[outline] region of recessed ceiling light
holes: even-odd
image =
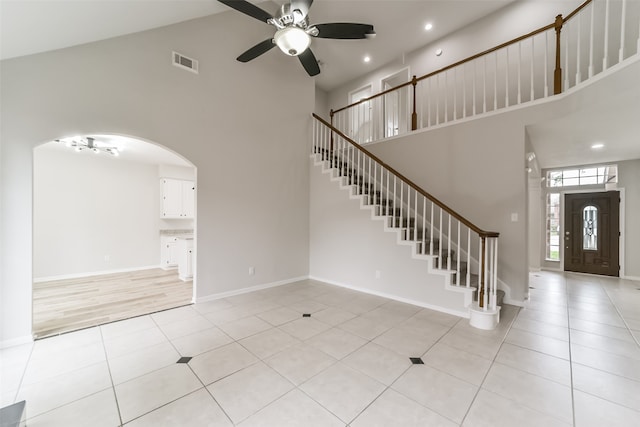
[[[436,56],[441,56],[443,52],[444,51],[440,48],[436,50],[436,53],[435,51]]]
[[[433,24],[431,23],[427,23],[424,28],[427,31],[431,30],[433,28]]]
[[[369,63],[371,60],[372,59],[368,56],[365,56],[363,59],[363,60],[365,63]]]
[[[603,143],[596,143],[591,146],[591,148],[595,150],[601,149],[605,146],[604,145]]]

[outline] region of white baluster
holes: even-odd
[[[565,60],[565,65],[564,74],[565,78],[563,90],[568,90],[570,87],[570,83],[569,74],[570,76],[569,67],[569,42],[570,30],[571,24],[566,24],[566,30],[564,31],[565,37],[565,46],[564,50]]]
[[[444,123],[448,123],[448,73],[446,70],[444,73],[445,84],[444,97]]]
[[[438,251],[439,268],[442,268],[442,251],[443,245],[442,234],[443,223],[442,225],[443,219],[443,210],[444,209],[440,208],[439,230]]]
[[[466,287],[470,287],[471,271],[471,229],[467,227],[464,228],[467,228],[467,266],[466,283]]]
[[[414,208],[414,217],[415,217],[413,229],[414,231],[414,236],[413,240],[417,242],[417,231],[418,211],[418,192],[412,189],[415,195]]]
[[[476,65],[477,63],[475,59],[472,64],[473,64],[473,68],[472,93],[472,102],[473,104],[472,109],[472,113],[474,117],[476,114],[476,87],[477,67]]]
[[[431,97],[432,89],[431,91],[432,85],[432,77],[427,80],[428,82],[428,86],[427,95],[425,96],[427,103],[427,126],[430,127],[431,125]],[[425,87],[427,84],[425,81]]]
[[[386,174],[387,179],[386,180],[386,206],[385,208],[387,217],[389,214],[389,208],[390,204],[389,191],[390,193],[389,186],[389,170],[386,170],[387,173]]]
[[[522,43],[518,41],[518,50],[517,71],[517,105],[521,104],[522,97],[521,96],[521,62],[522,64],[521,47]]]
[[[460,287],[461,265],[461,259],[460,238],[461,224],[459,220],[457,222],[457,242],[456,249],[458,253],[457,255],[456,278],[456,285]]]
[[[440,122],[440,94],[441,90],[440,85],[440,74],[435,75],[436,91],[436,124],[437,126]]]
[[[400,180],[400,214],[398,219],[399,221],[398,227],[402,227],[403,214],[404,206],[403,199],[404,201],[403,192],[403,182],[404,181]]]
[[[493,111],[497,110],[497,103],[498,99],[497,90],[497,85],[498,65],[498,51],[494,52],[494,82],[494,106]]]
[[[486,243],[486,241],[489,239],[485,238],[485,250],[484,258],[485,262],[484,275],[484,295],[483,299],[484,307],[484,311],[488,311],[488,300],[489,295],[488,288],[489,284],[488,275],[489,266],[488,259],[488,255],[487,253],[489,248],[488,247]]]
[[[625,31],[626,23],[626,10],[627,0],[622,0],[621,25],[620,23],[620,42],[619,57],[618,62],[622,62],[624,58]]]
[[[430,224],[430,247],[429,254],[432,255],[434,254],[434,232],[433,234],[434,228],[434,219],[435,221],[434,212],[434,203],[435,202],[431,201],[431,205]]]
[[[462,110],[462,117],[465,118],[466,116],[466,88],[467,84],[466,79],[466,70],[465,72],[466,67],[466,63],[462,65],[462,76],[463,86],[462,84],[463,89]]]
[[[483,58],[483,113],[487,112],[486,111],[486,87],[487,83],[486,78],[487,73],[486,62],[486,55],[484,55]]]
[[[481,289],[483,284],[482,280],[483,276],[482,255],[482,240],[480,237],[478,240],[478,279],[477,288],[478,302],[480,305],[480,299]],[[486,306],[485,304],[485,308],[486,310]]]
[[[422,221],[422,254],[426,254],[426,197],[423,196]]]
[[[610,4],[609,0],[605,0],[605,12],[604,35],[604,45],[603,68],[604,72],[608,67],[608,53],[609,45],[608,47],[609,41],[608,43],[609,35],[609,20]]]
[[[544,64],[544,98],[548,97],[549,92],[548,77],[549,72],[548,67],[548,58],[549,54],[548,49],[548,37],[549,31],[545,31],[545,43]]]
[[[457,67],[453,69],[453,78],[454,82],[453,87],[453,120],[455,121],[457,118],[457,88],[458,84],[457,79]]]
[[[589,59],[588,74],[588,78],[593,77],[594,73],[594,24],[595,2],[593,0],[589,6],[590,8],[590,13],[589,46]]]
[[[534,43],[535,37],[532,37],[531,40],[530,64],[530,101],[533,101],[535,99],[534,84],[534,49]]]
[[[581,81],[581,22],[582,20],[580,15],[576,16],[578,24],[577,25],[577,42],[576,65],[576,80],[575,84],[578,85]]]
[[[509,107],[509,47],[505,47],[506,54],[506,58],[505,77],[505,108]]]
[[[451,230],[451,215],[449,212],[448,216],[448,220],[447,241],[447,270],[451,270],[452,247]]]
[[[493,269],[493,308],[496,309],[497,307],[497,289],[498,285],[497,280],[497,272],[498,250],[498,244],[499,242],[497,238],[494,238],[494,251],[493,262],[494,260]]]

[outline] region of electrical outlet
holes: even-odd
[[[249,267],[249,275],[252,276],[255,274],[255,269],[252,265],[252,267]]]
[[[104,262],[110,262],[110,255],[104,255]]]
[[[381,278],[381,274],[380,270],[376,270],[375,273],[375,277],[376,279],[380,279]]]

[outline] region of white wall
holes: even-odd
[[[79,153],[53,150],[46,144],[34,150],[33,211],[33,280],[58,276],[76,275],[158,266],[159,262],[159,189],[156,165],[132,162],[119,158],[95,155],[88,152]]]
[[[63,135],[90,134],[120,134],[158,143],[190,160],[198,170],[197,298],[308,275],[308,129],[314,105],[314,85],[296,60],[273,51],[245,65],[236,61],[237,54],[271,34],[269,27],[247,21],[245,15],[229,12],[118,38],[1,62],[1,185],[0,346],[28,340],[31,332],[32,240],[32,160],[34,147]],[[201,73],[195,75],[170,64],[172,49],[199,60]],[[255,266],[255,276],[248,276],[248,266]]]
[[[360,209],[360,200],[349,198],[349,192],[340,188],[339,182],[330,180],[330,175],[322,172],[321,166],[312,166],[311,174],[310,229],[310,276],[316,279],[362,290],[366,292],[398,298],[420,305],[427,306],[458,315],[466,315],[463,293],[445,290],[445,279],[443,275],[429,274],[427,261],[412,259],[412,247],[397,244],[398,232],[385,232],[383,220],[371,220],[371,211]],[[376,271],[380,272],[380,277],[376,279]]]
[[[625,275],[640,281],[640,238],[640,159],[618,162],[618,170],[619,178],[618,187],[625,189],[625,233],[624,237],[625,245]]]
[[[387,64],[330,92],[329,97],[329,108],[338,109],[349,104],[348,93],[372,83],[373,94],[382,91],[381,80],[409,66],[411,75],[421,76],[523,35],[554,22],[556,14],[568,14],[581,4],[584,0],[522,0],[510,4],[494,13],[467,26],[459,31],[442,37],[436,41],[405,55],[397,60]],[[440,47],[443,51],[442,56],[436,56],[435,52]]]

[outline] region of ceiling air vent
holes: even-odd
[[[185,56],[179,53],[174,51],[172,54],[172,61],[175,66],[186,69],[194,73],[198,74],[198,61],[194,59]]]

